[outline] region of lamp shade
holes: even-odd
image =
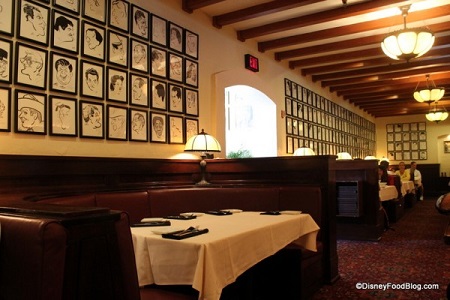
[[[363,159],[366,160],[378,160],[375,156],[371,155],[367,156]]]
[[[314,151],[311,148],[307,147],[301,147],[297,149],[296,149],[294,153],[293,152],[293,156],[312,156],[316,155]]]
[[[426,115],[427,120],[438,123],[447,119],[448,117],[448,113],[445,108],[446,107],[438,107],[437,102],[436,105],[434,105]]]
[[[347,152],[341,152],[337,154],[337,160],[352,160],[352,156]]]
[[[431,85],[430,83],[429,74],[427,74],[426,77],[426,88],[420,89],[419,90],[419,86],[420,82],[418,83],[415,91],[413,95],[416,101],[423,103],[421,102],[423,102],[431,104],[433,102],[438,101],[443,97],[445,93],[445,89],[442,87],[436,87],[435,83],[431,79]]]
[[[406,18],[410,6],[408,5],[400,8],[404,19],[404,28],[400,30],[392,32],[392,33],[385,37],[381,44],[381,47],[384,53],[389,57],[395,60],[403,59],[407,61],[413,58],[416,58],[421,56],[430,50],[434,43],[435,37],[433,32],[426,28],[406,28]]]
[[[221,151],[221,147],[219,142],[212,136],[204,132],[203,128],[200,134],[193,136],[186,142],[185,146],[184,151],[199,152],[219,152]]]

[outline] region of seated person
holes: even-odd
[[[388,179],[388,175],[386,167],[384,165],[380,164],[378,168],[379,182],[386,182],[387,184]]]
[[[404,162],[400,162],[398,166],[399,168],[400,169],[395,172],[396,175],[400,176],[401,181],[409,181],[410,179],[410,177],[409,170],[406,170],[406,167]]]
[[[379,165],[383,166],[385,168],[388,175],[395,175],[395,172],[391,171],[389,167],[389,161],[385,160],[381,160],[383,161],[380,161]]]
[[[415,187],[417,200],[423,201],[423,189],[421,173],[418,169],[417,171],[417,163],[413,161],[412,161],[410,165],[410,169],[408,169],[410,176],[410,180],[414,182]]]

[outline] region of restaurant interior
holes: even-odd
[[[450,294],[450,201],[443,197],[450,189],[450,126],[447,109],[450,96],[450,2],[446,0],[375,1],[365,0],[251,0],[245,1],[223,0],[2,0],[0,7],[0,299],[233,299],[373,299],[396,298],[445,299]],[[408,169],[414,161],[422,176],[403,180],[395,173],[403,161]],[[398,259],[393,266],[377,265],[371,254]],[[380,180],[379,164],[387,161],[389,176]]]

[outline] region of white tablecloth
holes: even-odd
[[[415,190],[415,186],[413,181],[402,181],[402,186],[401,191],[403,196],[407,194],[408,193],[413,193]]]
[[[175,240],[165,239],[151,231],[156,227],[135,227],[131,228],[135,252],[139,282],[141,286],[154,283],[162,285],[175,284],[191,285],[200,292],[200,299],[214,300],[219,299],[223,288],[236,280],[238,276],[263,259],[275,253],[293,241],[310,250],[316,251],[316,239],[319,228],[310,215],[306,214],[294,215],[262,215],[258,212],[243,212],[225,216],[204,215],[190,221],[171,220],[171,227],[184,229],[190,226],[197,226],[201,229],[208,228],[209,232],[205,234],[181,240]]]
[[[392,185],[387,185],[385,186],[380,188],[379,194],[380,200],[381,201],[385,201],[392,200],[398,198],[398,192],[396,187]]]

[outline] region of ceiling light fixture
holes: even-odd
[[[430,108],[429,113],[426,114],[426,116],[427,120],[438,123],[447,119],[448,115],[448,113],[444,106],[438,107],[438,101],[437,103],[436,101],[434,106]]]
[[[430,50],[433,45],[435,38],[434,33],[425,28],[406,28],[406,17],[409,11],[410,5],[400,7],[404,21],[404,28],[393,32],[386,37],[381,44],[382,50],[386,55],[395,60],[399,60],[403,59],[407,61],[421,56]]]
[[[436,101],[438,101],[443,97],[445,93],[445,89],[442,87],[436,87],[435,83],[431,79],[431,85],[430,83],[429,74],[427,74],[426,77],[426,88],[422,89],[418,89],[420,82],[417,85],[413,95],[415,100],[421,103],[424,102],[430,104]]]

